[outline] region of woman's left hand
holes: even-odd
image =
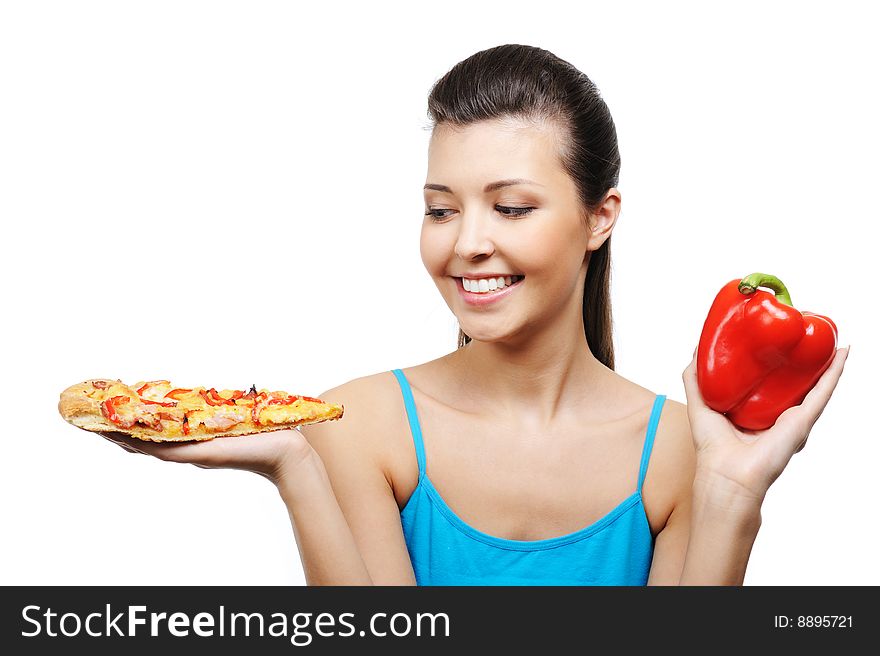
[[[687,408],[697,458],[695,483],[702,483],[711,490],[723,489],[723,493],[749,503],[756,502],[760,505],[768,488],[782,472],[794,454],[804,448],[811,429],[825,408],[841,376],[849,351],[849,347],[838,349],[831,364],[807,395],[802,403],[783,412],[772,427],[759,432],[738,428],[726,416],[711,409],[705,404],[697,384],[696,363],[696,350],[693,359],[682,375],[687,398]]]

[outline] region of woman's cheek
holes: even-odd
[[[580,277],[578,271],[582,267],[586,251],[586,237],[583,230],[564,224],[554,226],[538,226],[533,230],[523,231],[519,245],[515,248],[511,243],[509,251],[524,254],[511,262],[527,276],[532,275],[533,286],[539,286],[545,294],[565,296]]]
[[[445,267],[448,260],[448,255],[444,255],[443,235],[438,233],[436,230],[431,230],[432,226],[425,226],[422,230],[420,238],[420,252],[423,264],[430,275],[433,277],[444,275]]]
[[[505,249],[512,257],[513,263],[518,264],[525,274],[550,272],[559,267],[564,258],[564,253],[571,248],[571,236],[564,231],[547,229],[536,222],[525,230],[518,230],[510,241],[505,245]]]

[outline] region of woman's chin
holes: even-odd
[[[500,329],[496,327],[471,327],[469,331],[468,327],[462,326],[461,328],[464,333],[470,337],[472,341],[487,343],[504,343],[512,341],[515,337],[514,331],[507,329]]]

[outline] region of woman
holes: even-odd
[[[844,348],[801,405],[786,411],[769,431],[746,434],[704,405],[695,382],[695,362],[683,372],[688,406],[664,398],[615,373],[611,333],[609,243],[622,203],[617,185],[620,162],[614,123],[596,88],[584,74],[544,49],[507,44],[480,52],[459,63],[434,85],[428,102],[434,126],[430,143],[421,248],[423,263],[460,325],[459,349],[426,364],[355,379],[320,395],[346,406],[345,420],[284,431],[191,444],[151,444],[107,434],[123,446],[170,461],[252,470],[275,482],[288,508],[308,584],[608,584],[612,585],[741,584],[760,521],[764,493],[805,441],[843,371]]]

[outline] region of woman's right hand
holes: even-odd
[[[303,463],[318,456],[298,429],[287,429],[246,435],[214,438],[210,440],[177,443],[144,441],[119,432],[100,432],[102,436],[130,452],[149,455],[165,461],[187,463],[203,468],[228,468],[250,471],[265,477],[277,485],[283,476],[294,471]]]

